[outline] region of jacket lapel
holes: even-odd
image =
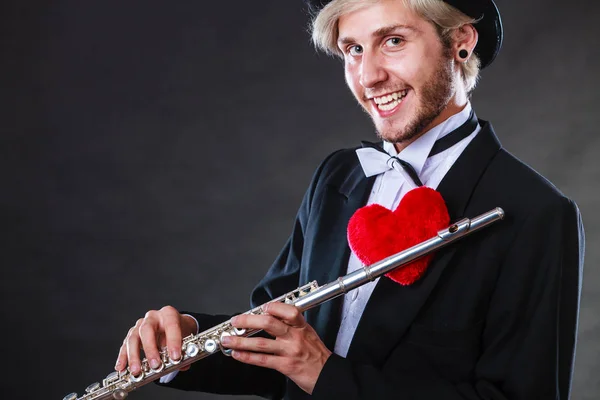
[[[347,355],[349,359],[381,366],[405,333],[443,274],[458,246],[454,244],[437,252],[425,275],[411,286],[402,286],[385,277],[381,277],[372,294],[363,313]],[[501,147],[489,123],[479,120],[482,129],[465,150],[443,179],[438,188],[446,202],[452,222],[462,217],[473,191],[487,166]]]
[[[491,161],[501,148],[501,144],[496,136],[490,123],[483,120],[478,120],[482,127],[480,132],[458,159],[439,185],[438,190],[442,195],[447,205],[450,214],[451,222],[466,217],[475,217],[473,216],[465,216],[464,212],[469,202],[474,189]]]
[[[368,199],[375,177],[366,178],[360,165],[356,162],[347,177],[338,187],[331,185],[326,187],[327,192],[324,197],[323,206],[319,214],[319,220],[322,225],[320,231],[327,232],[326,240],[317,237],[318,245],[314,247],[311,259],[318,260],[318,265],[309,266],[309,272],[308,281],[317,280],[322,285],[329,283],[346,274],[350,252],[347,240],[347,229],[348,221],[358,208],[362,207]],[[342,301],[343,297],[339,297],[306,312],[306,320],[314,328],[328,348],[333,349],[335,342],[340,321]]]

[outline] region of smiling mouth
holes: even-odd
[[[388,111],[394,109],[402,100],[408,93],[408,89],[403,90],[399,91],[393,93],[382,96],[376,97],[371,98],[376,104],[377,108],[382,111]]]

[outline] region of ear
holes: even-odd
[[[452,48],[454,60],[459,63],[464,63],[470,58],[478,41],[478,33],[472,24],[465,24],[458,28],[453,33],[453,44]]]

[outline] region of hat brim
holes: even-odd
[[[501,48],[503,40],[503,29],[501,17],[498,9],[493,0],[487,1],[482,15],[474,26],[479,35],[478,42],[474,50],[480,59],[482,69],[489,66],[495,59]]]

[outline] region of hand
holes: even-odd
[[[159,348],[167,347],[170,358],[174,360],[181,359],[182,338],[194,333],[197,329],[195,320],[188,316],[182,316],[174,307],[166,306],[157,311],[155,310],[148,311],[144,318],[139,319],[129,331],[120,349],[117,361],[115,365],[115,370],[122,371],[128,366],[131,373],[135,376],[139,376],[141,369],[140,349],[142,348],[151,367],[156,368],[160,367],[161,359],[159,353]],[[180,370],[189,369],[188,365]]]
[[[323,367],[331,353],[320,339],[312,327],[308,325],[296,306],[275,302],[265,306],[265,314],[260,315],[242,314],[233,318],[231,323],[234,327],[246,329],[262,329],[276,339],[272,339],[257,337],[224,337],[222,343],[225,347],[233,349],[232,357],[242,362],[276,370],[287,376],[306,392],[311,394]]]

